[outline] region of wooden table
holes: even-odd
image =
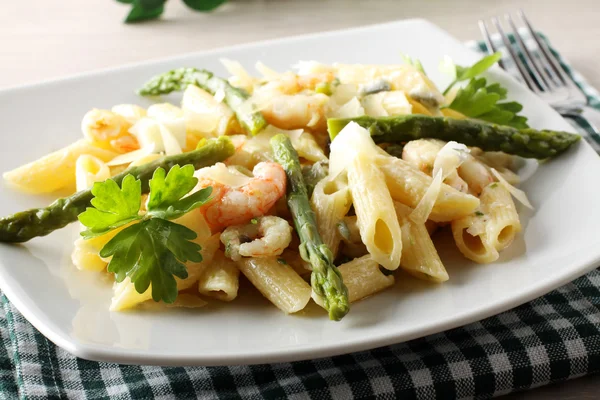
[[[537,28],[546,33],[557,48],[594,86],[600,87],[600,32],[598,0],[572,0],[567,3],[562,0],[506,0],[494,2],[479,0],[233,0],[213,14],[207,15],[189,12],[178,0],[170,1],[162,20],[135,25],[127,25],[120,23],[129,8],[113,0],[22,0],[14,1],[4,0],[0,12],[0,88],[18,85],[155,58],[253,41],[415,17],[427,18],[462,40],[479,39],[479,32],[476,23],[479,18],[487,18],[522,7]],[[584,399],[597,398],[600,387],[594,376],[528,392],[514,397],[529,399],[563,398]]]

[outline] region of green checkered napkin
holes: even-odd
[[[595,271],[525,305],[473,324],[405,343],[347,355],[302,362],[228,367],[174,367],[132,366],[93,362],[77,358],[57,347],[34,329],[5,297],[1,295],[0,322],[0,399],[26,398],[31,399],[63,398],[82,399],[168,399],[172,398],[233,399],[285,399],[368,399],[426,399],[487,398],[581,376],[600,370],[600,271]],[[564,65],[594,103],[600,109],[600,95],[576,72]]]

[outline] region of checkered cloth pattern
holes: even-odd
[[[183,398],[222,399],[393,399],[447,399],[488,398],[582,376],[600,370],[600,271],[594,271],[536,300],[493,317],[452,330],[404,343],[346,355],[300,362],[246,366],[212,367],[173,367],[133,366],[93,362],[77,358],[54,345],[29,324],[4,295],[0,295],[0,399],[162,399]],[[600,107],[600,95],[579,75],[565,64],[569,72],[596,105]]]

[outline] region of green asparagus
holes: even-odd
[[[449,141],[453,140],[469,146],[475,146],[487,151],[501,151],[527,158],[543,159],[555,156],[563,152],[580,139],[578,135],[560,131],[525,129],[519,129],[467,119],[463,120],[446,117],[433,117],[415,114],[391,117],[376,118],[365,116],[348,119],[328,119],[328,125],[329,135],[332,140],[349,122],[355,122],[368,130],[376,143],[400,143],[422,138],[434,138]]]
[[[0,242],[25,242],[37,236],[44,236],[77,220],[78,215],[85,211],[93,197],[91,190],[84,190],[65,198],[58,199],[47,207],[27,210],[0,219]],[[233,154],[235,150],[233,145],[229,139],[224,137],[207,141],[199,149],[186,153],[164,157],[148,164],[132,167],[117,175],[112,178],[119,186],[126,175],[132,175],[137,179],[141,180],[143,193],[149,193],[149,182],[155,170],[160,167],[168,171],[175,165],[181,165],[192,164],[196,169],[214,164],[224,160]]]
[[[315,187],[317,183],[327,176],[329,168],[327,162],[320,161],[311,165],[307,165],[302,167],[302,173],[303,177],[307,190],[307,194],[309,198],[311,197]]]
[[[243,89],[237,88],[231,85],[224,79],[214,76],[214,74],[208,71],[195,68],[179,68],[156,76],[147,81],[137,93],[144,96],[155,96],[183,90],[189,85],[196,85],[214,95],[218,92],[224,93],[224,101],[234,112],[241,125],[252,135],[256,134],[264,128],[267,124],[262,114],[258,111],[254,111],[247,101],[250,96]]]
[[[271,144],[276,161],[282,165],[286,173],[288,181],[287,194],[287,201],[293,217],[295,226],[301,242],[300,253],[303,259],[311,264],[312,268],[311,283],[314,293],[319,297],[332,320],[340,320],[349,312],[348,292],[338,268],[333,264],[333,255],[330,249],[323,243],[317,228],[315,215],[310,205],[305,184],[303,179],[298,156],[289,139],[285,134],[278,134],[271,139]]]

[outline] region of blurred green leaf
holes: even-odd
[[[125,4],[131,4],[135,1],[133,0],[116,0],[119,2]]]
[[[166,0],[134,0],[135,3],[137,3],[147,10],[153,10],[158,8],[162,6],[166,3]]]
[[[217,8],[228,0],[182,0],[188,7],[193,9],[197,11],[202,11],[204,12],[211,11]]]
[[[125,19],[125,23],[131,23],[143,21],[157,18],[163,13],[164,9],[164,0],[134,0],[132,9]],[[146,8],[146,6],[141,4],[143,3],[141,2],[150,4],[153,3],[163,3],[158,6],[153,8]]]

